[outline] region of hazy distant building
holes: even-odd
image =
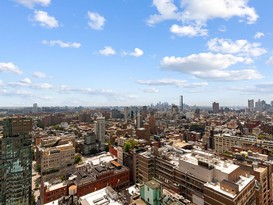
[[[183,96],[181,94],[180,99],[180,111],[183,111]]]
[[[263,101],[260,100],[260,99],[256,102],[255,103],[255,110],[261,112],[263,111]]]
[[[124,110],[124,120],[127,121],[128,119],[129,112],[129,108],[127,107],[125,107]]]
[[[105,130],[106,132],[105,125],[105,118],[103,117],[99,117],[96,119],[95,128],[95,133],[98,141],[102,143],[105,143]]]
[[[173,104],[171,110],[172,108],[172,114],[175,115],[173,114],[178,114],[179,111],[178,106]]]
[[[32,109],[33,113],[37,113],[38,111],[38,107],[37,103],[34,103],[33,106],[33,111]]]
[[[136,128],[140,128],[143,127],[143,119],[141,115],[139,114],[141,113],[138,113],[136,119]]]
[[[253,112],[254,110],[254,99],[250,99],[252,100],[248,100],[248,108],[250,112]]]
[[[219,103],[213,102],[212,107],[214,113],[218,113],[219,111]]]
[[[32,139],[30,133],[32,129],[32,120],[27,118],[11,118],[2,120],[0,123],[3,127],[2,133],[0,133],[0,198],[0,205],[27,205],[31,204],[32,182],[32,156],[31,147]]]

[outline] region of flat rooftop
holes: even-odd
[[[203,186],[213,189],[215,191],[216,191],[222,194],[231,198],[235,198],[237,195],[238,194],[234,194],[234,195],[221,189],[219,183],[215,184],[210,182],[208,182]],[[250,175],[250,177],[248,177],[240,176],[240,180],[235,183],[235,184],[239,185],[239,192],[241,192],[254,178],[254,176]]]
[[[106,188],[104,188],[86,195],[79,198],[80,203],[83,205],[96,205],[105,204],[118,205],[122,205],[123,203],[119,201],[114,200],[108,196],[106,192]]]

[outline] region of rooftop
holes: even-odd
[[[226,191],[221,189],[220,184],[218,183],[207,182],[204,186],[212,189],[222,194],[231,198],[234,198],[238,195],[236,194],[232,194]],[[239,192],[241,192],[254,178],[255,177],[251,175],[248,177],[240,176],[240,178],[235,184],[239,185]]]
[[[160,188],[160,184],[158,182],[154,180],[149,180],[151,181],[148,181],[144,184],[147,184],[145,185],[152,189],[156,189]]]
[[[106,189],[108,187],[104,188],[86,195],[79,198],[79,200],[82,205],[98,205],[105,204],[118,205],[122,205],[123,203],[117,200],[112,199],[107,193]]]

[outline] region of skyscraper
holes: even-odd
[[[38,111],[38,107],[37,103],[34,103],[33,106],[33,113],[37,113]]]
[[[219,111],[219,103],[213,102],[212,107],[214,113],[218,113]]]
[[[98,141],[102,142],[100,143],[105,143],[105,117],[99,117],[96,119],[95,128],[95,133]]]
[[[180,99],[180,111],[183,111],[183,96],[181,94]]]
[[[254,110],[254,99],[250,99],[252,100],[248,100],[248,107],[249,111],[253,112]]]
[[[0,198],[0,205],[27,205],[31,204],[32,165],[32,156],[31,147],[32,139],[30,133],[32,129],[32,120],[27,118],[9,118],[1,121],[0,120],[0,124],[3,126],[0,135]]]

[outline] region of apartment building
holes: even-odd
[[[224,193],[229,196],[229,189],[231,188],[221,190],[221,187],[228,187],[226,186],[234,187],[236,197],[232,197],[227,200],[229,200],[228,204],[238,202],[245,205],[245,201],[250,202],[255,201],[254,193],[255,189],[254,176],[249,173],[248,171],[240,169],[240,167],[230,162],[220,160],[212,154],[197,150],[190,151],[168,147],[169,148],[161,148],[151,154],[148,150],[148,152],[139,154],[139,180],[142,182],[146,182],[154,177],[162,182],[163,187],[167,187],[177,193],[182,195],[196,204],[213,204],[211,201],[211,192],[215,193],[218,191],[219,196]],[[245,199],[237,198],[237,196],[245,195]]]
[[[71,166],[74,164],[75,150],[74,146],[73,146],[72,142],[68,142],[67,144],[61,145],[54,147],[42,148],[41,153],[41,173],[45,174],[53,171],[59,171],[63,169]]]
[[[236,146],[249,146],[253,145],[257,143],[257,140],[255,136],[248,136],[242,137],[234,136],[230,134],[226,133],[222,133],[224,134],[218,134],[214,135],[213,140],[214,138],[214,143],[215,151],[218,153],[222,153],[228,150],[230,150],[231,147]]]

